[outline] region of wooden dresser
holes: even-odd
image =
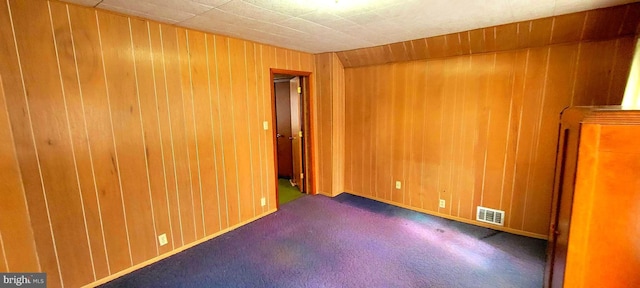
[[[640,111],[625,110],[618,106],[599,107],[571,107],[562,113],[560,126],[548,251],[547,266],[545,274],[545,287],[640,287]]]

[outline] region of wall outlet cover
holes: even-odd
[[[265,206],[266,204],[266,200],[263,196],[261,199],[261,206]]]
[[[444,199],[440,199],[439,202],[439,208],[445,208],[446,206],[446,201]]]
[[[268,126],[268,121],[263,121],[263,128],[264,130],[268,130],[269,124]]]
[[[168,244],[168,240],[166,234],[161,234],[160,236],[159,234],[159,238],[158,236],[160,246],[164,246],[164,245]]]
[[[395,188],[397,189],[401,189],[401,182],[400,181],[396,181],[395,184]]]

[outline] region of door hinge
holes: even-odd
[[[301,94],[302,90],[301,91],[301,87],[297,87],[297,93],[300,94]]]
[[[301,173],[300,175],[300,179],[304,179],[304,173]]]

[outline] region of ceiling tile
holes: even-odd
[[[224,4],[232,0],[191,0],[194,2],[200,3],[205,5],[207,6],[214,7],[214,8]]]
[[[290,18],[286,20],[278,23],[278,25],[289,27],[304,27],[304,32],[311,34],[331,33],[335,30],[325,26],[303,19],[299,18]]]
[[[212,5],[208,5],[191,0],[142,0],[146,2],[149,2],[155,5],[172,9],[187,12],[193,14],[199,14],[209,10],[214,7]]]
[[[244,0],[242,1],[269,10],[274,11],[294,17],[314,11],[320,9],[322,1],[326,2],[332,0],[320,0],[316,1],[310,0],[287,0],[283,1],[255,0]]]
[[[177,21],[173,19],[167,18],[158,15],[148,14],[150,13],[135,10],[131,10],[116,6],[112,6],[107,4],[101,4],[97,7],[107,10],[124,14],[143,18],[171,24],[177,23]]]
[[[228,13],[244,17],[255,19],[259,19],[264,22],[278,22],[290,18],[291,16],[279,13],[257,6],[248,3],[240,0],[234,0],[218,7],[217,8]]]

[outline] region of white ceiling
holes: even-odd
[[[312,53],[347,50],[440,35],[491,26],[629,3],[638,0],[403,0],[204,0],[62,0],[69,2],[118,12],[186,27]]]

